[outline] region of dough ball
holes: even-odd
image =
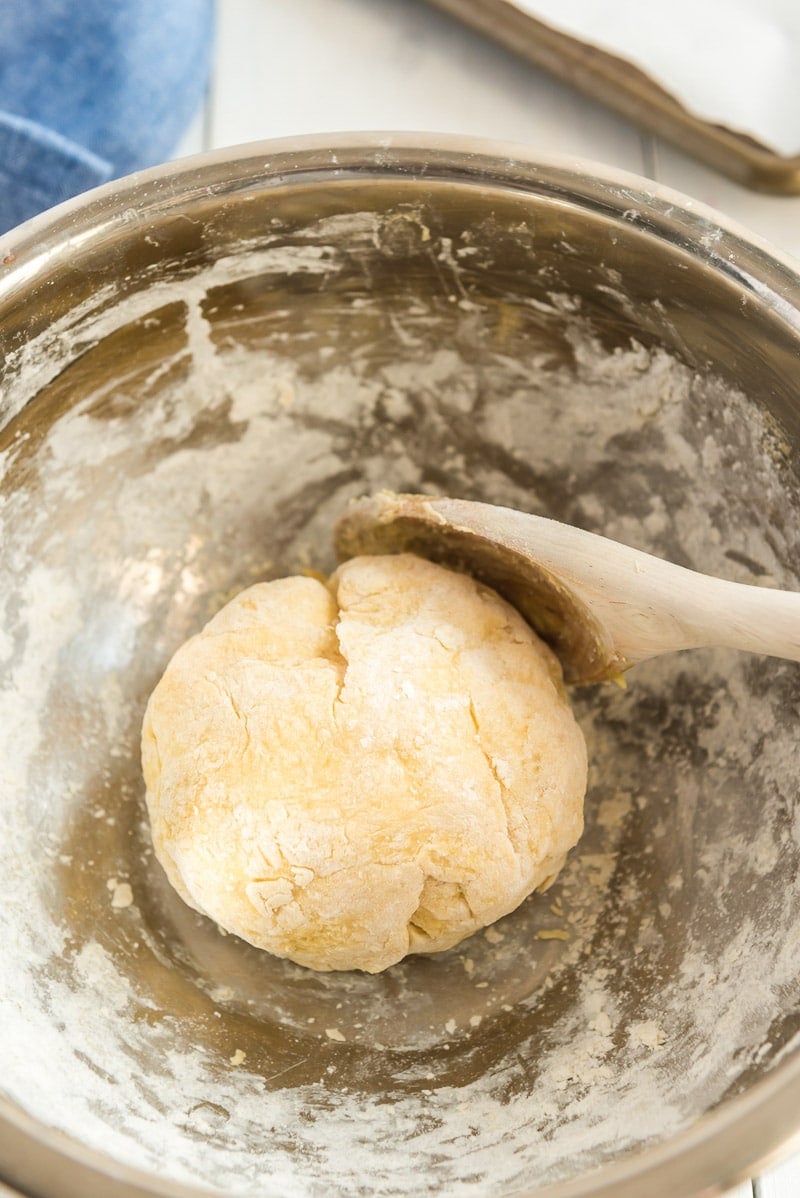
[[[188,904],[252,944],[316,970],[383,970],[407,954],[443,951],[517,907],[528,894],[552,881],[581,832],[586,773],[585,743],[565,697],[558,662],[514,608],[474,579],[409,554],[351,559],[326,584],[304,576],[254,585],[235,598],[174,655],[149,702],[143,728],[143,763],[155,850],[173,886]]]

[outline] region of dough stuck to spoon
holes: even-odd
[[[515,608],[470,577],[407,553],[394,556],[356,557],[340,567],[327,584],[302,576],[254,585],[236,597],[174,655],[148,704],[141,743],[155,850],[173,886],[188,904],[259,948],[315,969],[381,971],[411,953],[441,952],[517,907],[529,893],[550,883],[581,833],[587,750],[563,690],[560,666]]]

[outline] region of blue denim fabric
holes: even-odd
[[[213,0],[0,0],[0,233],[54,204],[99,183],[167,159],[199,107],[208,79],[213,30]]]

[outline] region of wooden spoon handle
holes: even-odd
[[[694,620],[697,638],[693,645],[719,645],[800,662],[800,594],[762,587],[743,585],[695,574],[697,581],[690,594],[684,595],[684,609]]]

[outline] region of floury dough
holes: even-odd
[[[318,970],[383,970],[408,954],[443,951],[517,907],[528,894],[550,882],[581,833],[586,773],[585,743],[565,697],[558,662],[516,611],[494,592],[461,574],[408,555],[354,558],[340,567],[327,584],[307,576],[257,584],[239,594],[174,655],[148,704],[143,729],[143,763],[155,850],[173,886],[188,904],[254,945]]]

